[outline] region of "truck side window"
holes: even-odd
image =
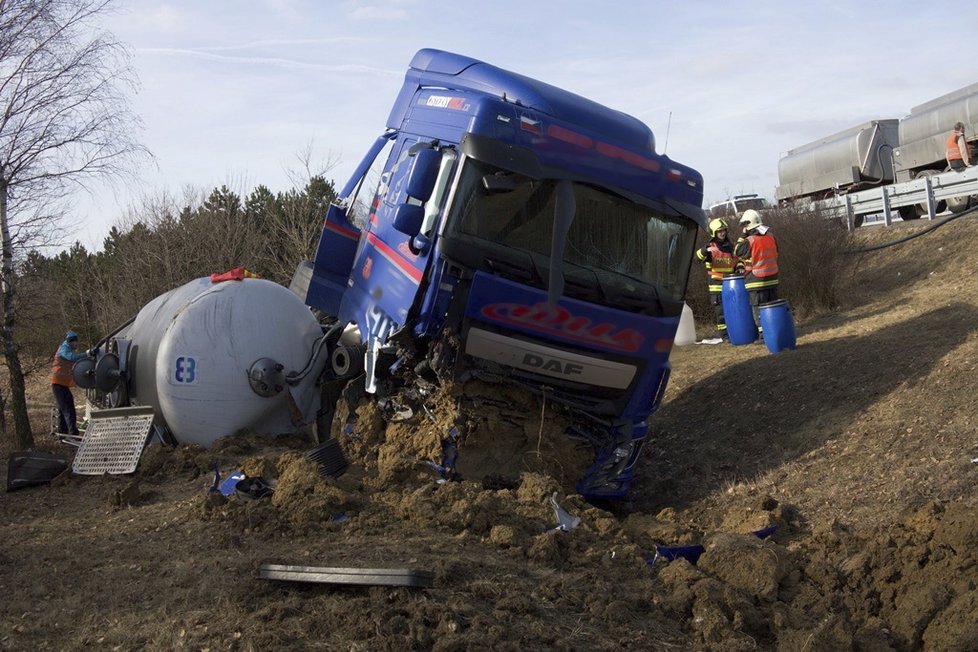
[[[393,141],[390,141],[376,157],[371,166],[357,187],[351,198],[347,212],[348,219],[359,228],[364,228],[367,223],[367,219],[375,202],[386,192],[386,187],[389,175],[382,173],[389,157]],[[374,194],[369,194],[372,189]]]
[[[401,203],[420,205],[421,202],[406,195],[405,186],[407,175],[411,168],[412,161],[409,155],[409,150],[416,140],[412,139],[405,139],[400,144],[400,151],[396,163],[390,167],[388,185],[382,199],[388,206],[393,207]]]
[[[442,158],[434,190],[431,197],[425,205],[425,213],[421,229],[422,234],[430,237],[433,233],[439,215],[445,203],[448,187],[453,173],[454,165],[458,155],[454,149],[447,148],[442,150]]]

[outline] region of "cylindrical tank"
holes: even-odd
[[[126,364],[131,404],[153,406],[158,421],[166,425],[179,442],[209,445],[218,438],[246,429],[269,434],[278,434],[295,430],[289,407],[290,393],[302,418],[309,420],[318,408],[319,394],[314,382],[326,358],[299,383],[288,386],[280,380],[290,373],[302,371],[310,362],[323,331],[309,309],[287,288],[263,279],[247,279],[214,283],[203,277],[160,296],[145,305],[132,323],[118,334],[130,341]],[[281,377],[261,395],[253,388],[251,376],[259,367],[267,373],[281,364]]]
[[[763,331],[765,344],[771,353],[777,353],[783,350],[796,348],[796,335],[791,311],[788,302],[784,300],[779,300],[767,303],[759,305],[759,317]]]
[[[821,194],[836,188],[845,188],[861,181],[878,182],[891,182],[893,178],[893,150],[898,144],[898,119],[883,119],[868,122],[791,150],[778,163],[779,185],[776,190],[776,199],[781,200],[809,197],[817,198]]]
[[[978,135],[978,82],[911,108],[911,113],[899,121],[899,147],[895,154],[896,181],[908,181],[921,169],[945,169],[946,142],[955,124],[960,121],[965,124],[965,134],[969,142],[974,142]]]
[[[738,345],[750,344],[758,339],[758,333],[751,307],[749,294],[746,289],[744,276],[736,274],[724,275],[721,290],[721,300],[723,305],[727,334],[731,344]]]

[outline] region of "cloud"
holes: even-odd
[[[346,46],[363,44],[364,40],[359,38],[345,37],[335,38],[282,39],[270,39],[253,41],[239,44],[201,46],[194,48],[195,50],[215,52],[222,51],[257,49],[269,47],[292,46],[321,45],[341,45]]]
[[[140,48],[135,51],[139,54],[170,56],[181,56],[234,64],[261,65],[339,73],[369,73],[399,77],[404,73],[400,70],[390,70],[362,64],[335,64],[313,63],[291,59],[275,57],[268,57],[230,56],[216,53],[205,47],[200,49],[178,48]]]

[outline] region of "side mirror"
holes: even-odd
[[[428,201],[433,191],[437,177],[442,157],[440,153],[433,149],[421,149],[414,154],[413,164],[407,184],[406,193],[411,197],[423,202]]]
[[[393,227],[398,231],[413,238],[419,234],[424,218],[424,207],[412,204],[401,204],[397,206],[393,219]]]

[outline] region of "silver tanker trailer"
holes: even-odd
[[[938,174],[948,169],[945,157],[946,141],[956,122],[964,122],[966,138],[973,148],[978,139],[978,82],[911,108],[910,114],[898,120],[888,119],[875,120],[791,150],[779,162],[779,184],[775,196],[780,204],[811,201]],[[969,206],[969,196],[963,195],[939,202],[938,213],[948,208],[958,213]],[[900,207],[899,212],[902,219],[915,219],[928,212],[926,205]]]

